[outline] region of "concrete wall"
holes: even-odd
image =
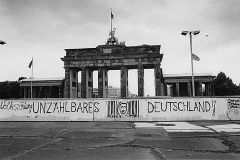
[[[173,121],[196,120],[240,120],[240,97],[233,98],[215,98],[148,98],[120,99],[47,99],[17,100],[0,100],[0,121]]]

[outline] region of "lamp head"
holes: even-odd
[[[196,31],[194,31],[193,34],[196,35],[200,33],[200,30]]]
[[[2,45],[6,44],[6,42],[1,40],[0,41],[1,46]]]
[[[181,35],[185,35],[185,37],[188,33],[188,31],[182,31]]]

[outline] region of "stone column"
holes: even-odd
[[[121,89],[121,97],[128,97],[128,69],[125,67],[121,67],[121,72],[120,75],[121,73],[120,77]]]
[[[144,70],[143,65],[139,65],[138,68],[138,96],[140,97],[144,97]]]
[[[89,68],[87,68],[86,71],[86,88],[87,86],[86,91],[86,98],[92,98],[93,96],[93,71]]]
[[[108,96],[108,72],[107,68],[100,67],[102,68],[98,68],[98,97],[101,98],[107,98]]]
[[[78,86],[78,71],[74,68],[70,68],[70,72],[69,70],[70,76],[70,98],[77,98]]]
[[[199,82],[198,90],[199,94],[199,96],[203,96],[202,86],[202,82]]]
[[[206,96],[210,96],[210,83],[205,83],[205,92]]]
[[[49,86],[49,98],[52,98],[53,97],[52,90],[52,86]]]
[[[209,83],[209,94],[210,92],[209,96],[214,96],[214,88],[212,83]]]
[[[23,97],[21,98],[25,98],[26,88],[27,87],[22,87],[23,89],[23,96],[22,94]]]
[[[154,67],[155,83],[155,95],[158,96],[163,96],[164,91],[161,91],[165,89],[163,87],[162,89],[162,84],[160,83],[163,83],[163,79],[162,70],[160,67],[160,63],[156,64]]]
[[[42,86],[40,86],[39,89],[38,96],[39,98],[43,98],[43,93]]]
[[[20,98],[23,98],[23,87],[20,87],[20,93],[19,94]]]
[[[188,82],[188,96],[192,96],[191,86],[191,82]]]
[[[86,67],[85,67],[81,69],[81,98],[87,98],[87,89],[86,74],[86,69],[87,71]]]
[[[81,82],[81,97],[84,98],[92,98],[93,94],[93,71],[89,68],[84,67],[83,69],[82,67]]]
[[[65,79],[64,94],[64,98],[70,98],[70,69],[67,67],[65,67]]]
[[[207,88],[207,96],[210,96],[210,84],[208,83],[206,84]]]
[[[24,93],[23,98],[27,98],[27,87],[24,87]]]
[[[31,98],[31,87],[27,87],[27,97],[25,98]]]
[[[170,92],[169,90],[170,94],[169,94],[172,98],[174,96],[174,92],[173,88],[174,90],[174,86],[175,85],[171,84],[170,83],[169,88]]]
[[[32,88],[32,98],[37,98],[36,95],[36,87],[34,85]]]
[[[62,85],[58,86],[58,98],[62,98],[61,95],[61,86]]]
[[[205,84],[205,96],[209,96],[208,95],[207,83],[203,83]]]
[[[103,68],[103,98],[107,98],[108,96],[108,69],[107,68]]]
[[[179,82],[177,82],[176,85],[176,96],[179,97],[180,96],[179,87]]]
[[[103,68],[98,68],[98,98],[103,98]]]

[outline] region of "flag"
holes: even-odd
[[[33,63],[33,60],[30,61],[32,62],[30,62],[28,67],[31,68]]]
[[[111,19],[114,19],[114,17],[112,13],[112,10],[111,12]]]
[[[200,61],[200,58],[196,55],[192,53],[193,60]]]

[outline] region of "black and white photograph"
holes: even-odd
[[[240,159],[240,27],[240,0],[99,0],[0,0],[0,156],[0,160],[136,160],[183,159]]]

